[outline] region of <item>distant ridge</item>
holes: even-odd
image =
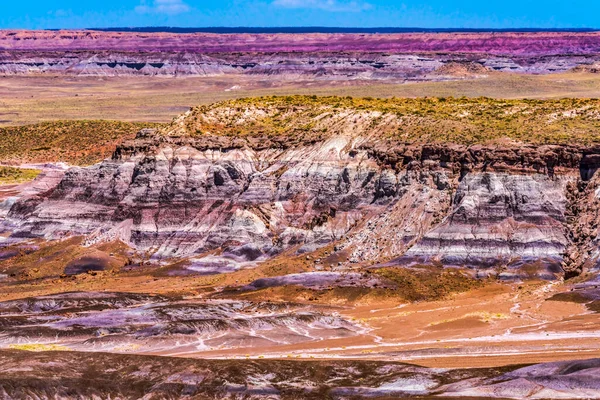
[[[192,28],[170,27],[115,27],[111,28],[88,28],[88,30],[111,32],[129,32],[152,33],[162,32],[169,33],[199,33],[238,34],[242,33],[259,34],[294,33],[298,34],[317,33],[343,33],[366,34],[387,33],[391,34],[396,33],[451,33],[455,32],[462,33],[519,32],[517,33],[546,32],[593,32],[599,30],[592,28],[543,29],[537,28],[498,29],[474,28],[447,28],[389,27],[363,28],[325,27],[206,27]]]

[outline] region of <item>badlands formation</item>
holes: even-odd
[[[0,333],[0,394],[6,398],[142,398],[376,398],[405,397],[590,398],[600,396],[597,382],[600,297],[598,288],[599,234],[600,101],[596,100],[495,100],[483,98],[367,99],[306,96],[289,96],[233,100],[194,108],[162,127],[145,128],[117,145],[111,157],[85,168],[50,163],[25,166],[42,170],[34,182],[2,187],[2,224]]]
[[[321,268],[342,268],[427,265],[466,268],[476,277],[496,276],[502,279],[538,278],[546,280],[575,276],[598,269],[598,183],[595,173],[600,166],[600,147],[591,143],[522,144],[503,136],[467,145],[472,138],[462,135],[459,143],[440,142],[437,129],[471,128],[474,137],[480,137],[486,125],[504,123],[508,134],[534,138],[537,120],[549,131],[559,130],[566,124],[599,125],[600,102],[595,101],[565,102],[576,108],[560,113],[548,112],[546,103],[455,99],[363,101],[336,98],[288,97],[233,101],[193,109],[162,130],[144,129],[135,138],[118,146],[111,158],[89,168],[71,168],[52,190],[16,201],[3,224],[13,238],[39,237],[50,240],[76,235],[85,236],[87,245],[119,239],[159,263],[176,258],[193,260],[193,268],[219,271],[219,267],[235,270],[284,254],[300,255],[335,245],[327,258],[313,262]],[[516,116],[517,111],[535,114],[529,125]],[[514,125],[526,131],[511,133]]]
[[[54,121],[31,126],[3,128],[0,140],[1,167],[0,184],[0,398],[352,399],[357,398],[599,398],[600,322],[600,101],[593,99],[524,100],[454,97],[400,99],[300,96],[269,97],[225,101],[195,107],[166,124],[95,121]],[[543,74],[575,70],[595,73],[600,45],[598,33],[504,33],[364,35],[239,35],[0,31],[0,74],[33,83],[60,75],[80,86],[90,81],[72,75],[113,76],[118,88],[120,75],[215,76],[230,88],[229,75],[321,80],[380,79],[403,81],[473,79],[498,71]]]
[[[163,76],[212,76],[239,74],[255,76],[299,77],[323,80],[373,79],[382,80],[440,80],[459,75],[484,76],[492,71],[533,74],[544,74],[569,71],[574,69],[595,70],[599,61],[600,36],[597,32],[463,33],[342,34],[227,34],[191,33],[187,34],[81,31],[1,31],[0,36],[0,75],[53,74],[104,76],[156,75]]]

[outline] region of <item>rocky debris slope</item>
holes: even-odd
[[[114,354],[65,352],[36,352],[0,351],[0,366],[3,371],[0,381],[0,396],[8,398],[145,398],[212,399],[233,398],[256,399],[280,399],[284,398],[313,399],[379,398],[432,396],[482,398],[541,398],[550,399],[573,398],[597,398],[600,394],[597,375],[600,364],[599,360],[573,361],[535,365],[523,368],[512,367],[456,370],[448,369],[430,369],[408,364],[364,361],[206,360]]]
[[[196,263],[226,260],[240,264],[263,261],[287,251],[298,255],[335,243],[335,249],[323,262],[332,265],[369,264],[391,261],[391,265],[425,264],[472,267],[479,276],[496,275],[510,279],[528,277],[552,279],[565,271],[575,274],[595,266],[597,257],[596,208],[585,196],[597,196],[595,172],[600,166],[600,148],[585,144],[527,145],[505,139],[481,145],[436,143],[428,130],[447,124],[455,129],[459,122],[475,137],[481,134],[476,130],[494,123],[484,113],[507,115],[519,104],[483,104],[482,119],[458,117],[446,108],[440,121],[427,119],[411,126],[412,114],[390,108],[379,111],[363,106],[339,107],[340,99],[333,99],[333,105],[271,107],[243,101],[195,109],[179,118],[163,131],[142,130],[136,139],[118,147],[112,158],[89,168],[72,168],[52,190],[20,200],[12,208],[3,226],[15,237],[61,238],[72,235],[86,235],[88,244],[119,239],[159,259],[194,257]],[[541,130],[574,121],[574,138],[586,136],[586,123],[592,130],[597,119],[596,105],[590,103],[565,119],[543,102],[533,114],[546,124]],[[540,124],[529,119],[519,126],[536,134]],[[430,139],[429,143],[402,142],[412,136]],[[452,101],[439,107],[462,107],[461,100]],[[586,186],[582,193],[572,191],[573,184]],[[474,103],[467,105],[471,111],[480,106]]]
[[[467,382],[459,382],[448,385],[440,389],[448,396],[484,398],[488,397],[503,398],[538,398],[542,399],[567,398],[591,398],[598,397],[600,386],[594,376],[600,372],[600,363],[598,359],[576,361],[566,361],[534,365],[518,369],[473,385]]]
[[[256,303],[223,300],[219,301],[185,300],[138,294],[118,293],[69,293],[17,300],[0,303],[0,318],[3,327],[0,342],[5,346],[61,346],[82,351],[125,352],[134,350],[138,353],[184,354],[214,350],[249,348],[265,346],[271,347],[332,339],[349,338],[364,334],[367,329],[334,313],[331,309],[285,303]]]
[[[5,75],[38,73],[111,76],[146,75],[184,75],[207,76],[227,74],[271,75],[328,79],[441,79],[459,76],[485,75],[490,71],[501,71],[527,73],[552,73],[575,69],[586,70],[600,61],[600,36],[596,33],[437,33],[419,34],[208,34],[138,33],[76,31],[1,31],[0,36],[0,73]]]
[[[567,227],[569,243],[563,262],[563,268],[568,272],[568,276],[575,276],[586,270],[598,270],[598,260],[600,256],[599,246],[600,204],[600,177],[596,174],[588,180],[580,180],[569,184],[566,191],[568,202],[567,215]]]

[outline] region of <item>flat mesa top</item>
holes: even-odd
[[[0,50],[100,50],[104,49],[129,51],[181,51],[203,53],[236,52],[331,52],[344,51],[414,53],[470,53],[523,55],[600,54],[600,33],[591,31],[487,32],[423,32],[401,33],[243,33],[205,33],[137,32],[73,30],[47,31],[3,30],[0,34]]]

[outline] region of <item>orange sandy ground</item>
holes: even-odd
[[[600,357],[600,315],[590,312],[581,304],[545,300],[552,295],[568,288],[561,283],[532,283],[523,286],[503,284],[492,284],[484,288],[457,295],[447,300],[407,304],[397,304],[390,302],[379,304],[350,305],[339,309],[339,313],[352,319],[371,329],[366,335],[350,339],[329,340],[296,346],[288,346],[273,348],[240,349],[199,353],[192,351],[169,355],[200,357],[346,358],[402,361],[432,367],[448,368],[463,367],[486,367],[560,360]]]
[[[200,352],[193,347],[160,354],[173,356],[211,358],[341,358],[403,361],[433,367],[486,367],[560,360],[600,357],[600,314],[590,312],[581,304],[558,301],[546,301],[551,295],[569,290],[569,286],[562,283],[530,283],[521,285],[492,283],[482,288],[451,296],[444,300],[405,304],[398,300],[366,298],[357,302],[345,302],[340,298],[333,304],[321,304],[327,308],[359,323],[367,330],[363,335],[347,339],[325,340],[302,344],[271,347],[254,347]],[[75,279],[57,279],[42,283],[26,282],[16,285],[0,285],[0,300],[68,291],[117,291],[205,297],[215,291],[204,285],[215,277],[174,277],[158,278],[146,275],[123,276],[101,273],[97,276],[81,276]],[[257,271],[248,270],[232,274],[238,282],[254,279]],[[315,307],[320,307],[315,301],[305,301]]]

